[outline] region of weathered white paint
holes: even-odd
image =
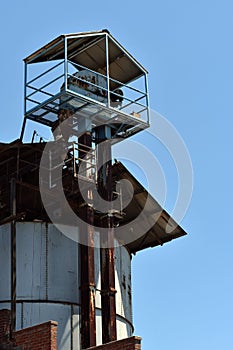
[[[58,322],[58,350],[65,350],[80,349],[80,293],[79,248],[77,243],[63,235],[54,225],[37,222],[17,223],[16,231],[17,242],[17,309],[17,330],[53,319]],[[125,247],[115,248],[115,272],[116,286],[117,336],[118,340],[132,335],[132,329],[130,325],[132,313],[131,298],[131,266],[130,255]],[[0,226],[0,266],[5,267],[0,270],[0,302],[10,300],[10,224]],[[99,250],[95,249],[96,309],[97,345],[102,344],[101,333],[102,328],[101,321],[101,294],[100,257]],[[0,308],[11,308],[9,303],[0,303]],[[95,241],[99,241],[99,235],[95,232]]]

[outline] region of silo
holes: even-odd
[[[80,344],[80,279],[79,248],[78,244],[61,233],[54,225],[43,222],[17,222],[16,227],[16,278],[17,282],[16,293],[16,330],[32,326],[52,319],[58,322],[58,349],[70,350],[74,348],[78,349],[77,345]],[[118,339],[126,338],[132,335],[133,329],[132,323],[131,286],[131,261],[129,251],[124,247],[120,247],[115,250],[115,271],[117,298],[116,306],[117,320],[117,331]],[[11,281],[11,273],[10,224],[0,225],[0,264],[5,267],[0,271],[0,308],[10,309],[11,295],[10,291]],[[96,314],[97,344],[101,344],[101,313],[100,256],[96,249],[95,260],[96,306]],[[97,232],[94,239],[98,240]]]
[[[147,71],[107,30],[92,32],[61,35],[32,54],[25,59],[25,99],[24,119],[20,139],[8,144],[0,144],[0,264],[5,267],[0,272],[0,309],[11,309],[11,335],[17,330],[51,320],[58,321],[58,350],[84,349],[129,337],[133,334],[132,315],[131,258],[133,254],[146,248],[160,245],[186,234],[170,217],[120,162],[112,161],[112,146],[149,127],[149,108]],[[24,142],[29,120],[50,127],[53,132],[53,139],[48,142],[34,143],[34,132],[30,142]],[[124,208],[122,199],[129,196],[126,188],[122,191],[119,185],[122,179],[129,181],[133,194]],[[66,232],[74,230],[77,237],[72,240]],[[171,229],[169,233],[165,230],[168,221]],[[138,217],[142,218],[136,224],[130,224]],[[76,218],[70,221],[70,210]],[[59,229],[59,224],[63,224],[63,230]],[[121,234],[116,233],[119,226]]]

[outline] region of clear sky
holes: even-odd
[[[1,81],[1,118],[0,141],[5,142],[11,141],[19,136],[23,114],[23,58],[60,34],[106,28],[149,70],[149,80],[151,108],[163,115],[172,123],[184,139],[192,160],[194,172],[194,190],[191,205],[181,225],[189,234],[185,237],[158,248],[149,249],[137,254],[133,259],[133,290],[135,334],[143,337],[143,349],[176,350],[207,350],[232,349],[233,339],[233,232],[231,223],[232,217],[232,180],[233,176],[232,155],[233,106],[232,98],[233,88],[233,48],[232,43],[233,21],[233,2],[229,0],[205,0],[121,1],[59,1],[50,0],[31,1],[27,0],[15,1],[1,1],[0,7],[1,49],[0,63]],[[168,182],[166,210],[171,210],[177,191],[177,180],[166,164],[166,156],[158,144],[151,144],[154,153],[161,159]]]

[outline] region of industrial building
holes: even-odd
[[[0,144],[0,264],[5,267],[0,271],[0,349],[65,350],[97,349],[101,350],[130,349],[141,350],[141,338],[134,335],[132,312],[131,260],[138,251],[162,245],[186,234],[122,163],[112,159],[112,146],[148,128],[150,124],[147,71],[107,30],[92,32],[62,35],[45,45],[25,59],[25,102],[24,119],[20,138],[9,144]],[[30,142],[24,141],[28,122],[46,125],[53,133],[53,141],[36,143],[33,134]],[[170,227],[169,234],[166,228],[169,223]]]

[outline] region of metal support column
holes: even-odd
[[[20,137],[20,141],[22,142],[25,130],[26,124],[26,119],[27,103],[27,99],[26,101],[27,93],[27,64],[25,61],[24,68],[24,115],[22,127]]]
[[[116,307],[115,296],[116,292],[115,287],[115,273],[114,252],[114,248],[101,248],[101,252],[100,256],[101,260],[101,293],[102,315],[102,340],[103,344],[116,340],[117,336],[116,331]],[[101,237],[102,243],[113,247],[114,241],[114,237],[113,218],[108,215],[107,221],[107,225],[108,229],[107,236]]]
[[[110,106],[110,84],[109,67],[109,38],[108,34],[106,34],[105,38],[105,42],[106,58],[106,68],[107,84],[107,105],[109,109]]]
[[[11,221],[11,339],[13,336],[13,334],[16,328],[16,220]],[[16,205],[16,179],[12,177],[10,185],[10,197],[11,213],[12,217],[16,217],[17,210]]]
[[[81,277],[81,325],[81,338],[82,350],[96,345],[96,330],[95,307],[95,280],[94,241],[94,210],[92,206],[92,192],[87,190],[88,192],[88,203],[83,203],[80,209],[80,216],[84,223],[80,228],[80,234],[84,237],[86,245],[80,244]],[[90,148],[92,144],[91,133],[86,133],[79,138],[79,143],[82,144],[82,150],[79,151],[79,158],[84,158],[87,152]]]
[[[98,176],[98,191],[102,198],[109,202],[108,211],[105,216],[101,219],[101,226],[108,229],[101,234],[101,244],[102,248],[100,248],[101,278],[101,293],[102,315],[102,342],[107,343],[116,340],[116,305],[115,296],[116,292],[115,287],[115,273],[114,250],[114,218],[111,213],[112,191],[112,163],[111,142],[106,135],[109,133],[108,126],[101,127],[96,131],[98,146],[97,160]],[[98,166],[102,164],[101,168]],[[101,141],[105,141],[102,144]]]
[[[148,76],[149,75],[145,74],[145,87],[146,97],[147,113],[147,122],[149,125],[150,121],[150,108],[149,110],[150,105],[149,100],[149,95],[148,80]]]
[[[64,41],[64,58],[65,56],[64,61],[64,77],[65,91],[67,91],[68,74],[68,67],[67,54],[68,44],[68,40],[65,36]]]

